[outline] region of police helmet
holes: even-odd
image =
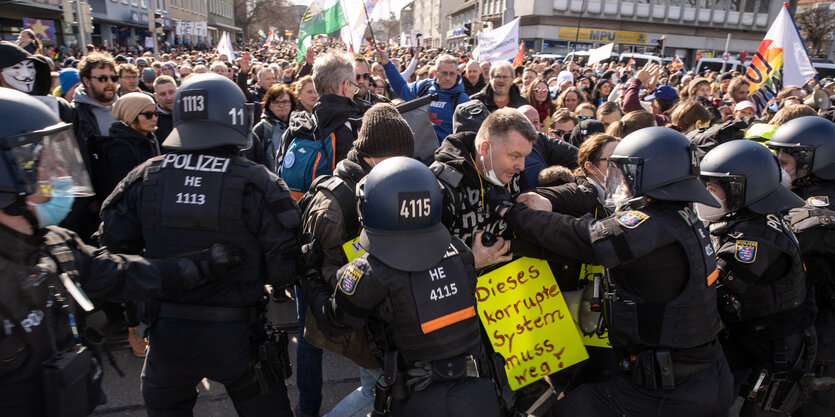
[[[804,202],[781,183],[782,170],[775,155],[759,143],[747,140],[735,140],[720,145],[708,152],[700,163],[701,179],[706,184],[711,182],[720,186],[726,195],[726,207],[729,212],[736,212],[746,207],[754,213],[763,214],[774,213],[802,206]]]
[[[720,203],[710,194],[699,180],[699,163],[695,148],[684,135],[672,129],[664,127],[647,127],[629,134],[619,142],[612,155],[608,159],[609,165],[606,184],[607,200],[625,184],[630,199],[646,196],[656,200],[699,202],[714,207],[721,207]]]
[[[828,120],[818,116],[804,116],[789,121],[779,127],[774,133],[766,145],[775,150],[788,153],[797,161],[796,178],[803,178],[812,174],[824,180],[835,180],[835,132],[835,124]]]
[[[174,128],[162,145],[177,150],[202,150],[227,145],[242,147],[249,145],[250,123],[250,114],[247,110],[245,95],[236,84],[223,76],[213,73],[205,73],[191,76],[177,89],[173,112]]]
[[[34,194],[46,197],[61,196],[91,196],[93,192],[74,134],[71,124],[62,123],[55,112],[39,100],[17,90],[0,87],[0,209],[7,208],[19,198]]]
[[[449,232],[441,222],[443,199],[441,188],[436,178],[427,166],[414,159],[406,157],[392,157],[376,165],[371,171],[357,186],[357,193],[360,217],[363,227],[360,237],[360,243],[364,250],[393,268],[404,271],[424,271],[436,265],[443,257],[449,246],[451,239]]]

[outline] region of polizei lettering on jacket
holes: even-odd
[[[193,154],[167,154],[162,164],[162,168],[166,168],[170,167],[187,170],[203,172],[215,172],[222,173],[226,172],[230,162],[230,158],[225,158],[207,155]]]

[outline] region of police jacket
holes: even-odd
[[[470,97],[466,94],[459,74],[455,85],[448,89],[441,89],[434,79],[420,80],[410,83],[403,79],[394,63],[390,62],[383,66],[391,87],[398,97],[407,102],[426,95],[438,94],[439,99],[431,104],[427,112],[439,141],[443,141],[447,136],[453,133],[452,122],[454,110],[457,105],[469,101]]]
[[[326,186],[315,193],[302,215],[302,231],[321,245],[323,252],[322,275],[332,294],[338,283],[337,271],[348,262],[343,245],[359,235],[359,223],[353,191],[358,183],[372,168],[352,149],[346,159],[338,163],[333,178]],[[366,369],[375,369],[381,367],[378,357],[368,349],[368,343],[365,330],[361,329],[328,336],[323,333],[315,319],[312,317],[305,321],[305,339],[316,346],[345,356]],[[344,207],[336,193],[350,191],[351,203]],[[340,190],[335,187],[345,187]],[[347,217],[352,216],[353,220]]]
[[[21,397],[27,398],[34,393],[19,390],[41,390],[42,364],[54,355],[52,339],[58,351],[74,348],[86,338],[79,315],[82,311],[59,279],[60,273],[81,284],[87,295],[118,301],[136,300],[159,295],[163,292],[188,286],[184,266],[176,259],[147,260],[136,256],[110,254],[105,250],[86,245],[71,231],[53,226],[38,230],[32,235],[25,235],[0,224],[0,270],[0,381],[0,404],[8,415],[42,416],[41,404],[23,411],[16,408],[9,409],[9,404],[20,404]],[[97,395],[101,381],[99,368],[97,374],[89,382]],[[89,411],[98,403],[99,396],[95,395],[91,400]],[[73,331],[78,333],[78,340],[74,339]]]
[[[778,215],[758,215],[744,211],[728,220],[711,224],[709,229],[717,254],[717,264],[719,271],[721,313],[724,323],[731,329],[749,333],[768,340],[783,337],[813,325],[814,303],[811,299],[807,302],[806,280],[799,247],[793,233]],[[722,297],[725,293],[732,293],[739,302],[738,309],[723,306]]]
[[[809,280],[815,285],[817,306],[822,307],[835,308],[835,232],[835,211],[830,203],[830,198],[835,196],[835,188],[827,182],[820,181],[813,183],[803,183],[801,187],[795,187],[794,191],[807,201],[804,207],[792,209],[786,217],[787,221],[796,235],[798,240]],[[829,337],[824,334],[819,337]]]
[[[494,93],[491,85],[489,83],[479,92],[472,96],[472,100],[478,100],[485,104],[489,111],[492,112],[499,109],[494,100]],[[509,96],[510,100],[506,107],[515,108],[530,104],[521,94],[520,90],[515,84],[511,84],[509,91]]]
[[[684,203],[656,201],[639,210],[620,211],[602,220],[580,219],[557,213],[532,210],[517,203],[505,213],[504,217],[518,236],[537,243],[554,252],[588,263],[599,264],[605,266],[612,295],[607,300],[609,337],[613,346],[630,354],[661,348],[670,349],[675,361],[695,363],[713,362],[723,354],[715,338],[719,328],[719,317],[715,303],[716,260],[707,234],[698,218]]]
[[[299,211],[284,182],[264,167],[237,155],[237,147],[221,147],[190,153],[171,153],[148,160],[122,181],[104,204],[102,211],[101,242],[113,251],[123,253],[138,253],[142,251],[150,258],[180,256],[198,251],[214,243],[224,243],[236,246],[244,252],[241,267],[224,279],[191,290],[173,292],[160,297],[160,301],[183,304],[235,307],[250,307],[259,303],[263,295],[265,282],[281,289],[291,284],[296,275],[296,262],[300,252],[298,243]]]
[[[448,251],[435,267],[429,270],[411,273],[397,270],[367,253],[340,269],[338,287],[331,298],[327,288],[310,286],[309,297],[316,318],[326,332],[337,333],[344,330],[364,327],[369,319],[380,321],[384,325],[377,330],[377,335],[388,344],[385,351],[398,350],[409,366],[416,361],[431,362],[481,352],[478,319],[475,309],[475,290],[476,278],[472,253],[460,240],[453,238]]]
[[[111,181],[109,189],[112,191],[121,180],[134,168],[152,157],[160,155],[160,150],[154,133],[144,135],[122,122],[116,122],[110,127],[109,134],[111,142],[107,156],[108,174]]]
[[[506,222],[500,217],[489,211],[484,205],[484,195],[491,188],[496,186],[480,177],[474,162],[477,157],[475,150],[475,132],[460,132],[447,137],[435,154],[435,162],[429,167],[444,186],[444,211],[443,222],[452,234],[462,240],[468,245],[472,245],[472,239],[476,231],[488,231],[497,236],[503,236],[509,233]],[[523,173],[518,173],[507,186],[514,197],[527,188]]]

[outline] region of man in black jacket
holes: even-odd
[[[467,95],[472,96],[484,89],[487,84],[479,66],[479,62],[475,60],[471,60],[467,64],[463,79],[463,82]]]
[[[352,58],[347,55],[336,53],[328,53],[316,59],[313,69],[314,84],[319,95],[319,99],[313,108],[313,115],[303,111],[296,112],[291,116],[290,125],[282,140],[282,156],[293,140],[300,137],[314,139],[319,139],[334,132],[336,139],[335,158],[337,162],[345,158],[355,138],[354,129],[349,120],[361,118],[360,109],[353,100],[357,87]]]
[[[490,82],[481,91],[471,97],[474,100],[478,100],[484,103],[490,112],[506,107],[517,108],[526,104],[530,104],[521,94],[517,86],[513,82],[513,66],[508,62],[500,61],[490,68]]]
[[[371,91],[369,87],[371,77],[370,66],[365,58],[357,57],[354,61],[354,69],[356,77],[357,91],[354,97],[355,102],[363,108],[363,112],[375,104],[380,103],[389,103],[390,100]]]
[[[158,142],[160,146],[173,129],[173,110],[174,100],[177,88],[177,84],[173,78],[169,76],[161,76],[154,80],[154,96],[156,100],[158,116],[157,125],[157,129],[155,133]]]

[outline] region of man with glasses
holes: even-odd
[[[501,61],[494,64],[490,69],[490,81],[479,93],[475,94],[472,98],[483,102],[491,113],[497,110],[505,107],[518,108],[524,105],[530,104],[521,94],[518,87],[513,82],[513,67],[509,62]]]
[[[377,61],[382,64],[391,87],[398,96],[405,101],[410,101],[423,96],[434,94],[438,94],[438,100],[432,103],[427,113],[433,125],[439,143],[452,133],[452,118],[456,105],[471,100],[465,92],[458,69],[458,59],[449,54],[438,55],[433,72],[435,78],[408,83],[399,72],[399,68],[389,60],[386,50],[379,49],[375,52]]]
[[[549,136],[562,140],[566,134],[572,131],[579,122],[579,119],[567,109],[559,109],[552,115],[551,124],[549,128]]]
[[[119,84],[117,95],[120,96],[133,92],[139,92],[139,71],[135,65],[127,63],[118,66]]]
[[[369,89],[371,76],[370,67],[367,60],[361,57],[355,57],[354,64],[355,78],[357,85],[357,91],[354,97],[355,102],[365,110],[378,103],[386,103],[390,102],[388,99],[373,92]]]

